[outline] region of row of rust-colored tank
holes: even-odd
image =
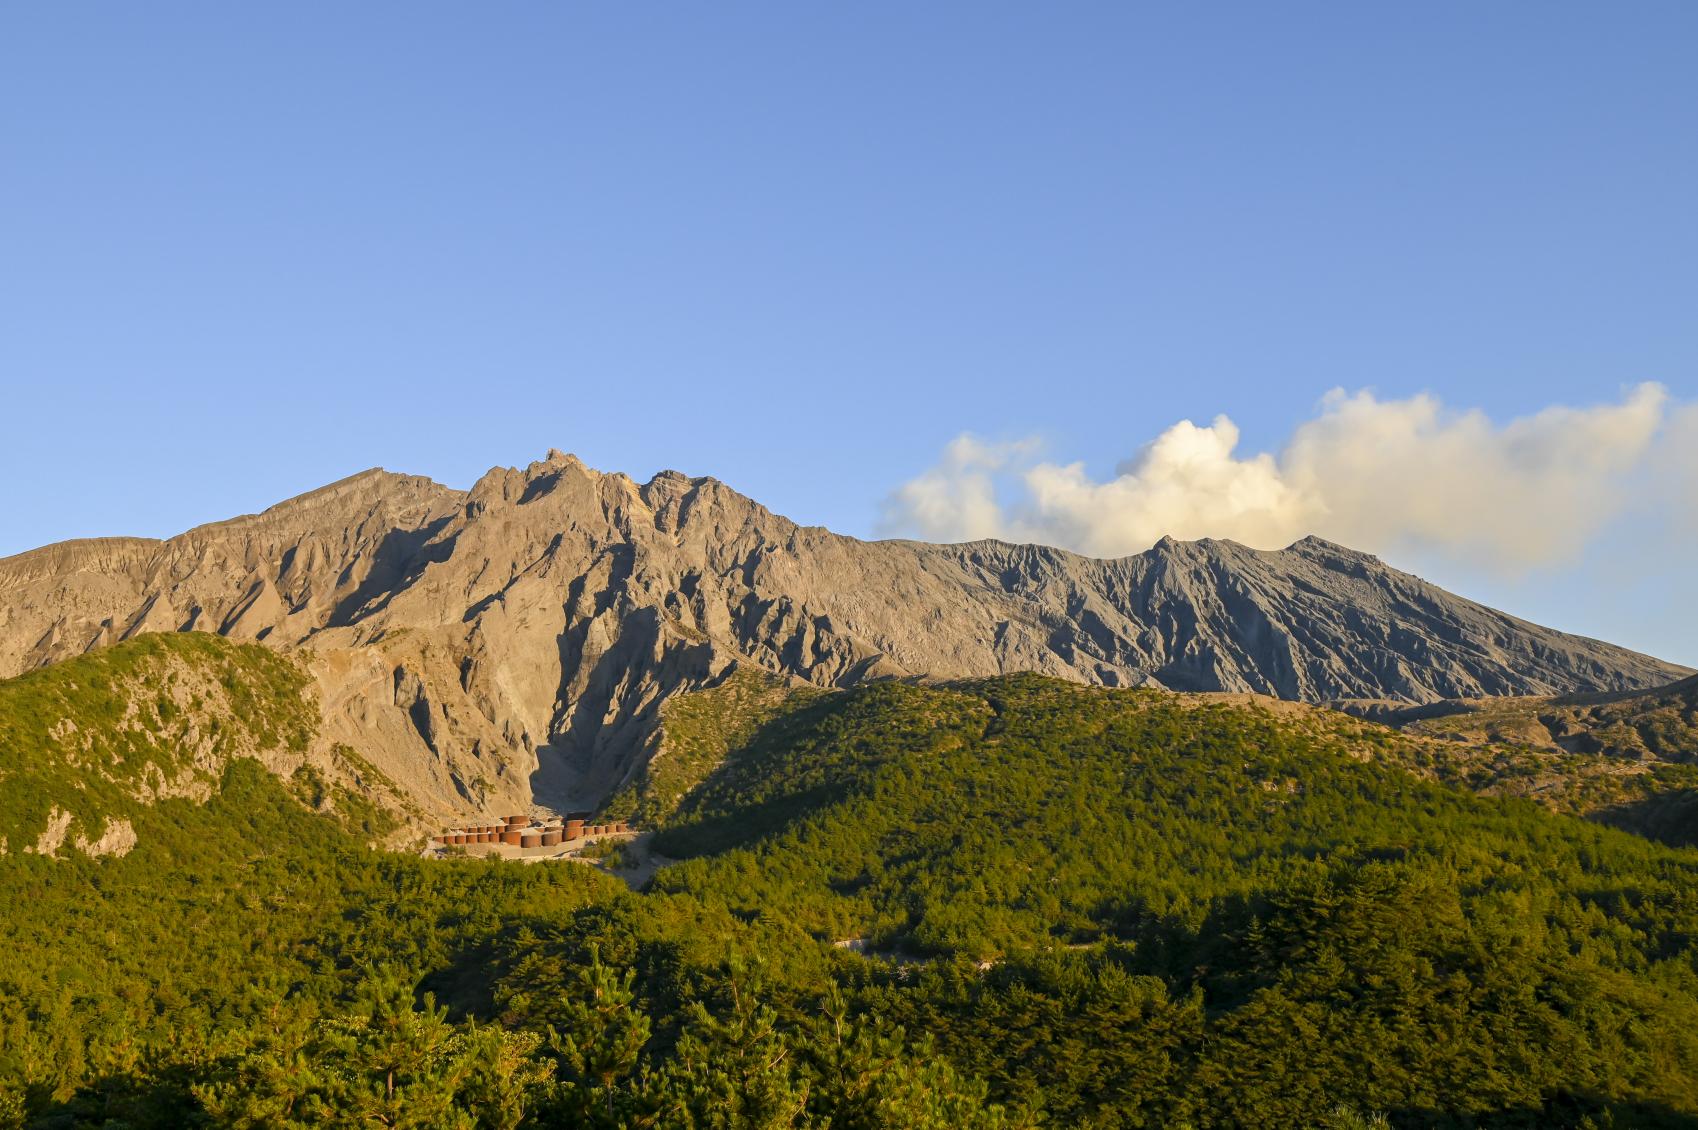
[[[446,831],[432,839],[437,845],[463,845],[483,843],[499,843],[523,848],[556,846],[582,837],[630,833],[633,829],[625,822],[589,825],[582,819],[568,819],[563,826],[532,828],[528,816],[504,816],[504,824],[475,826]]]
[[[565,833],[568,840],[586,836],[595,836],[630,833],[632,829],[627,822],[618,822],[602,824],[588,824],[582,819],[568,819],[565,823]]]

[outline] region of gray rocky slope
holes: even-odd
[[[1618,647],[1541,628],[1449,594],[1367,556],[1311,537],[1281,551],[1256,551],[1228,541],[1162,542],[1143,554],[1103,561],[1037,545],[864,542],[788,522],[715,480],[664,472],[642,485],[556,453],[525,469],[494,469],[466,492],[373,469],[253,515],[192,530],[169,540],[114,538],[62,543],[0,561],[0,675],[9,675],[149,630],[209,630],[298,652],[315,675],[326,726],[438,812],[485,811],[498,801],[584,806],[619,786],[652,754],[659,704],[670,694],[714,683],[740,664],[827,686],[889,676],[963,677],[1029,670],[1097,684],[1256,692],[1294,700],[1449,698],[1632,689],[1666,684],[1691,672]]]

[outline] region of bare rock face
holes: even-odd
[[[65,543],[0,561],[0,675],[13,674],[148,630],[206,630],[304,652],[317,679],[326,735],[354,747],[434,812],[485,811],[510,801],[579,808],[604,796],[638,770],[666,696],[715,683],[740,664],[828,687],[882,677],[965,677],[1027,670],[1098,684],[1262,693],[1292,700],[1385,699],[1414,703],[1450,698],[1627,690],[1663,685],[1689,672],[1627,650],[1538,627],[1453,596],[1367,556],[1312,538],[1275,552],[1220,541],[1164,542],[1135,557],[1098,561],[1041,545],[864,542],[789,522],[714,480],[664,472],[642,485],[554,452],[525,469],[493,469],[467,492],[373,469],[255,515],[200,528],[168,540],[108,539]]]

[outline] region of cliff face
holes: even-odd
[[[65,543],[0,561],[0,674],[12,674],[149,630],[209,630],[307,654],[327,728],[436,810],[482,810],[499,800],[583,806],[619,786],[647,757],[662,699],[713,682],[741,663],[824,686],[889,676],[959,677],[1028,670],[1094,683],[1267,693],[1294,700],[1391,699],[1416,703],[1445,698],[1636,689],[1667,683],[1689,672],[1623,649],[1537,627],[1453,596],[1367,556],[1311,538],[1271,553],[1219,541],[1163,542],[1140,556],[1100,561],[1041,546],[860,541],[789,522],[714,480],[664,472],[643,485],[555,453],[523,470],[496,468],[465,493],[414,477],[372,470],[264,511],[162,540],[112,539]]]

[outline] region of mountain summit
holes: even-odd
[[[831,687],[884,677],[953,678],[1030,671],[1101,685],[1260,693],[1293,700],[1375,699],[1419,703],[1442,699],[1646,689],[1691,672],[1615,646],[1542,628],[1452,595],[1366,555],[1311,537],[1274,552],[1223,541],[1162,541],[1142,554],[1103,561],[1040,545],[859,540],[788,521],[717,481],[666,471],[641,484],[556,451],[525,469],[494,468],[466,492],[375,468],[248,516],[200,527],[166,540],[118,538],[65,542],[0,561],[0,677],[149,631],[206,630],[299,653],[317,680],[325,722],[445,810],[509,799],[573,806],[594,802],[633,777],[652,752],[660,705],[673,693],[714,684],[739,667]]]

